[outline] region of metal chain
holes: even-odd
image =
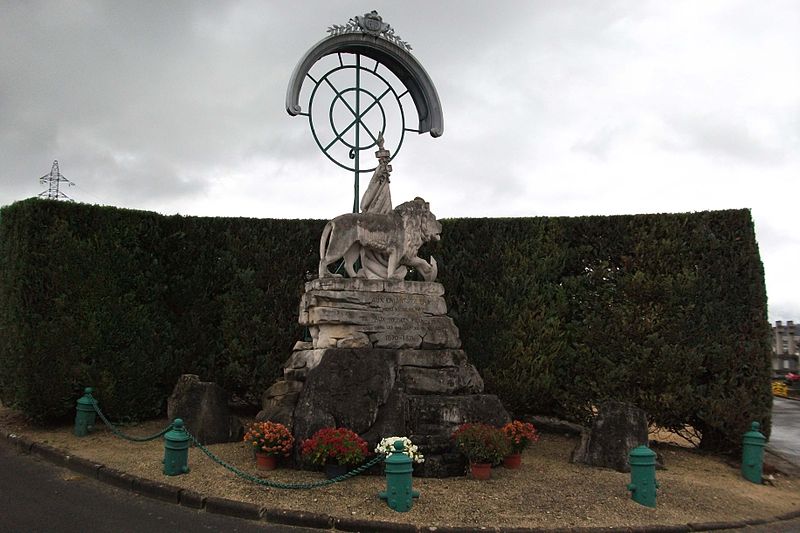
[[[161,431],[153,435],[141,437],[130,436],[123,433],[116,428],[105,416],[100,409],[97,401],[92,397],[92,404],[96,413],[97,413],[100,418],[115,435],[123,439],[135,442],[144,442],[153,440],[166,434],[172,427],[171,423]]]
[[[385,459],[382,455],[377,456],[368,462],[340,476],[330,479],[313,482],[301,483],[284,483],[263,479],[244,472],[224,461],[200,443],[196,437],[184,426],[184,430],[196,447],[212,460],[239,477],[257,484],[278,489],[310,489],[329,485],[349,479],[362,473]],[[92,398],[92,404],[97,415],[116,436],[134,442],[144,442],[156,439],[166,434],[172,427],[171,423],[162,430],[153,435],[141,437],[129,436],[118,430],[105,416],[100,409],[97,401]]]
[[[190,437],[194,444],[199,449],[212,460],[239,477],[257,484],[273,488],[284,489],[310,489],[329,485],[349,479],[358,475],[384,460],[384,456],[380,455],[353,470],[352,470],[341,476],[331,479],[313,482],[301,483],[285,483],[267,480],[252,475],[242,471],[234,466],[227,463],[221,459],[201,444],[189,431],[184,428],[186,434]]]

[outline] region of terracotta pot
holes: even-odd
[[[327,479],[333,479],[341,476],[350,471],[350,467],[346,465],[332,464],[326,464],[324,467],[324,472]]]
[[[256,452],[256,458],[257,468],[264,471],[273,470],[277,468],[277,456]]]
[[[471,474],[473,479],[480,480],[486,480],[490,479],[491,475],[491,463],[470,463]]]
[[[515,453],[509,455],[504,458],[503,463],[503,467],[510,469],[516,469],[520,468],[521,464],[521,453]]]

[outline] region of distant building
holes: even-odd
[[[772,363],[773,373],[782,375],[791,372],[797,372],[800,367],[800,336],[800,326],[796,325],[793,321],[788,321],[785,325],[780,321],[776,321],[773,331],[772,353]]]

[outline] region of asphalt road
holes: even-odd
[[[773,401],[772,416],[772,432],[767,447],[789,461],[800,467],[800,401],[788,400],[775,397]]]
[[[59,533],[112,532],[116,533],[139,532],[235,532],[240,533],[289,532],[318,532],[319,530],[267,524],[199,511],[140,496],[128,491],[124,491],[28,455],[22,455],[3,442],[0,446],[0,531],[7,533],[21,533],[50,532]]]

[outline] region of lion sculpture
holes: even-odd
[[[407,272],[407,266],[417,269],[426,281],[434,281],[438,273],[436,261],[432,257],[430,263],[417,256],[418,250],[425,241],[439,240],[442,227],[430,211],[429,203],[418,197],[411,201],[401,204],[389,213],[356,213],[341,215],[328,222],[321,235],[320,249],[319,278],[341,276],[328,271],[328,266],[340,259],[344,259],[344,267],[349,277],[379,277],[383,279],[402,280]],[[365,249],[373,250],[386,259],[386,275],[369,276],[363,267],[357,274],[354,268],[355,263]]]

